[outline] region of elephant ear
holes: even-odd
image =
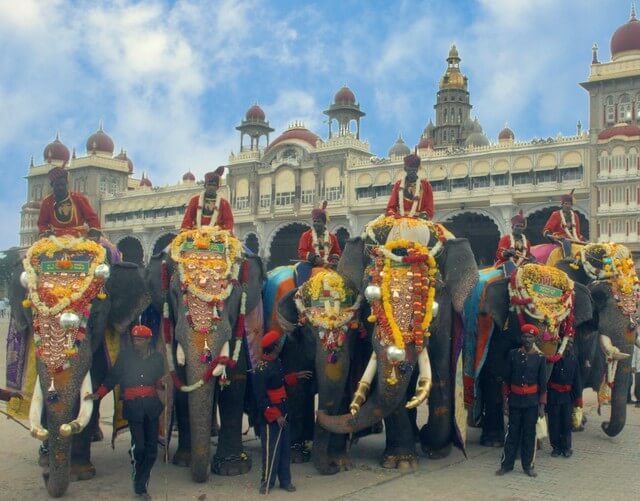
[[[575,261],[571,259],[563,259],[556,263],[555,267],[566,273],[570,279],[579,284],[586,285],[590,283],[590,279],[589,278],[584,271],[584,269],[580,263],[576,269]]]
[[[347,240],[337,267],[338,273],[356,287],[359,293],[362,293],[364,281],[365,259],[365,249],[364,240],[360,237],[355,237]]]
[[[448,292],[452,300],[453,307],[457,313],[462,313],[465,301],[479,280],[479,275],[475,259],[470,246],[468,240],[463,238],[457,238],[446,241],[443,254],[438,260],[439,268],[442,275]]]
[[[594,316],[594,309],[591,296],[586,286],[578,282],[574,282],[574,293],[575,295],[574,312],[575,325],[578,326],[593,320]]]
[[[259,256],[253,254],[244,256],[249,266],[249,280],[247,286],[247,295],[246,312],[248,313],[252,311],[262,298],[261,292],[266,278],[266,273],[263,261]]]
[[[15,264],[11,279],[9,290],[9,301],[11,310],[11,314],[14,320],[15,327],[19,332],[23,332],[29,327],[30,321],[30,310],[24,308],[21,302],[25,299],[27,291],[22,285],[20,281],[21,274],[24,270],[21,261]]]
[[[286,293],[278,302],[277,307],[277,316],[278,322],[283,330],[285,332],[289,333],[295,330],[298,320],[299,315],[294,299],[296,293],[298,289],[294,288]]]
[[[109,314],[109,324],[114,327],[116,332],[122,332],[126,330],[131,323],[135,321],[151,302],[151,298],[140,267],[136,264],[125,262],[111,265],[111,273],[106,285],[106,289],[111,301],[111,308]]]
[[[509,308],[508,279],[504,278],[490,283],[485,288],[484,293],[485,297],[482,305],[480,309],[480,313],[490,315],[498,326],[503,329],[509,314]]]

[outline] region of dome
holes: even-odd
[[[140,181],[139,186],[142,187],[149,187],[149,188],[153,187],[152,183],[149,178],[145,177],[144,173]]]
[[[505,126],[499,133],[498,138],[499,142],[508,141],[513,141],[515,138],[513,131],[508,127]]]
[[[417,146],[418,149],[432,149],[434,148],[434,144],[433,140],[427,137],[422,137],[419,142]]]
[[[132,160],[128,157],[126,151],[122,150],[121,151],[115,158],[119,160],[125,160],[127,161],[129,173],[133,173],[133,164]]]
[[[469,135],[465,141],[465,146],[481,147],[490,145],[488,138],[481,132],[474,132]]]
[[[636,19],[635,10],[636,9],[632,8],[630,18],[628,22],[617,29],[614,33],[611,39],[610,45],[612,60],[614,60],[628,52],[637,50],[640,55],[640,22]]]
[[[295,124],[270,143],[267,149],[267,151],[271,149],[276,145],[287,141],[294,140],[304,141],[315,148],[317,141],[321,138],[300,124]]]
[[[389,149],[388,154],[389,157],[403,157],[410,154],[411,152],[410,148],[409,148],[400,135],[393,146]]]
[[[624,123],[620,123],[622,124],[617,124],[612,127],[602,130],[598,135],[598,140],[606,140],[611,139],[615,137],[636,137],[640,136],[640,127],[630,124]]]
[[[195,182],[196,180],[195,176],[190,170],[182,176],[182,181],[185,182]]]
[[[53,142],[49,143],[45,148],[43,152],[44,162],[58,161],[67,162],[70,158],[70,153],[68,149],[64,144],[60,142],[58,135],[57,135]]]
[[[86,149],[88,153],[94,152],[98,152],[107,153],[112,155],[114,151],[114,144],[112,140],[103,130],[101,125],[98,131],[97,131],[89,137],[86,143]]]
[[[246,113],[245,118],[248,121],[259,121],[264,122],[266,118],[265,114],[261,107],[256,104],[250,107]]]
[[[356,105],[356,98],[354,94],[347,86],[343,86],[334,96],[334,104],[352,105]]]

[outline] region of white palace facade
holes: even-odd
[[[455,235],[469,238],[480,265],[491,264],[499,236],[510,230],[510,217],[521,208],[528,218],[527,236],[535,243],[542,243],[541,230],[551,211],[557,208],[560,195],[573,189],[584,232],[592,240],[621,242],[629,246],[637,257],[640,250],[640,24],[633,11],[629,21],[616,30],[611,40],[611,61],[599,62],[597,46],[593,50],[588,80],[580,84],[589,95],[589,125],[583,130],[579,123],[575,135],[519,141],[506,126],[493,143],[484,134],[478,119],[472,119],[468,80],[461,71],[457,47],[452,46],[436,97],[435,116],[422,132],[417,148],[422,160],[421,173],[433,184],[437,221],[443,222]],[[239,125],[239,150],[229,158],[223,192],[233,207],[236,235],[264,258],[270,268],[295,260],[298,236],[308,227],[311,209],[328,200],[331,231],[336,231],[341,241],[362,231],[364,225],[384,211],[393,182],[403,173],[403,157],[414,149],[398,137],[385,158],[373,157],[368,143],[360,138],[361,123],[367,120],[353,92],[345,86],[337,92],[327,111],[328,129],[322,137],[296,122],[270,142],[271,128],[261,107],[252,105]],[[124,150],[116,155],[113,140],[101,128],[87,139],[85,156],[70,152],[57,138],[44,149],[44,163],[29,165],[27,199],[21,211],[20,245],[30,245],[37,237],[36,223],[40,201],[48,192],[47,170],[68,160],[71,190],[85,193],[101,216],[103,233],[121,249],[127,259],[142,263],[168,243],[177,232],[188,200],[204,188],[190,171],[175,185],[155,188],[148,177],[134,178],[133,164]]]

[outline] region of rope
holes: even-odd
[[[7,412],[0,410],[0,414],[2,414],[6,416],[8,420],[11,420],[16,423],[23,428],[30,432],[30,428],[25,425],[21,422],[12,416],[7,413]]]

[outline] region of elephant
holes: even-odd
[[[638,302],[640,298],[640,286],[631,254],[625,246],[614,243],[592,243],[584,247],[577,255],[577,259],[560,261],[557,266],[564,271],[575,281],[586,286],[594,305],[599,350],[591,348],[590,369],[586,374],[584,386],[599,392],[605,384],[611,388],[611,418],[601,424],[602,430],[610,437],[616,436],[623,430],[626,420],[627,393],[631,380],[631,357],[634,345],[640,347],[640,340],[637,335],[638,317]]]
[[[66,240],[61,237],[56,244],[67,245],[62,253],[58,247],[53,259],[35,251],[38,246],[51,246],[54,240],[42,239],[30,248],[24,261],[26,270],[21,263],[13,273],[10,287],[10,298],[14,325],[24,341],[35,345],[37,375],[29,412],[32,436],[48,443],[48,455],[41,457],[41,465],[46,466],[43,476],[49,496],[60,497],[67,491],[71,475],[81,480],[93,477],[96,471],[90,461],[90,444],[98,419],[98,406],[79,397],[96,390],[106,375],[106,335],[118,338],[149,304],[149,297],[140,268],[134,264],[125,262],[106,265],[103,258],[97,257],[102,247],[77,239]],[[83,269],[83,275],[88,277],[90,284],[85,290],[81,285],[82,297],[59,312],[44,297],[39,284],[45,291],[53,282],[64,288],[70,279],[66,268],[84,265],[89,253],[88,269]],[[91,251],[77,251],[74,245],[93,246]],[[101,283],[101,290],[91,287]],[[96,264],[95,271],[90,268],[92,263]],[[63,365],[58,362],[67,357]],[[43,275],[40,269],[48,271]]]
[[[362,257],[364,248],[362,240],[347,242],[336,271],[324,270],[317,273],[301,287],[287,291],[276,304],[278,324],[288,334],[284,349],[290,354],[283,354],[283,364],[286,371],[300,370],[295,361],[310,358],[304,354],[311,353],[318,395],[319,407],[331,415],[338,415],[348,411],[349,397],[349,383],[358,349],[362,349],[360,314],[361,298],[358,294],[356,284],[361,282],[364,271]],[[330,433],[316,423],[313,429],[313,447],[311,458],[316,469],[323,474],[332,474],[352,468],[347,453],[347,435]],[[337,309],[339,317],[339,325],[328,324],[337,293],[335,287],[324,285],[329,280],[345,291],[345,298]],[[314,306],[309,293],[316,287],[318,292],[331,291],[329,304]],[[288,406],[290,413],[299,413],[297,407],[307,408],[308,402],[304,399],[296,400],[290,397]],[[290,421],[293,427],[298,416],[292,416]],[[313,410],[313,398],[310,403]]]
[[[251,468],[251,456],[244,451],[242,443],[242,423],[249,364],[246,344],[244,343],[245,317],[262,305],[261,289],[266,274],[260,257],[243,252],[240,242],[228,233],[215,227],[203,228],[196,230],[184,231],[175,238],[171,245],[171,252],[152,256],[146,270],[146,278],[150,291],[154,309],[165,314],[165,321],[173,327],[174,339],[164,333],[167,346],[168,361],[176,387],[175,404],[179,435],[174,463],[190,464],[192,481],[206,482],[210,471],[222,475],[235,475],[247,473]],[[219,391],[219,405],[221,421],[216,454],[210,458],[210,438],[213,409],[214,391]],[[222,291],[215,301],[203,300],[208,292]],[[226,255],[230,264],[221,270],[214,267],[224,262]],[[174,364],[172,351],[178,364]],[[226,248],[219,247],[226,242]]]
[[[381,338],[379,321],[374,326],[372,340],[373,353],[361,382],[371,385],[371,394],[360,408],[365,395],[357,391],[350,413],[332,417],[323,409],[318,410],[318,421],[321,426],[334,433],[355,433],[384,419],[386,428],[386,445],[381,464],[387,468],[412,469],[417,468],[417,455],[415,451],[415,426],[411,421],[408,408],[415,407],[429,395],[429,419],[418,432],[422,450],[433,459],[444,457],[450,452],[452,442],[464,447],[458,424],[455,374],[457,369],[461,331],[458,327],[464,303],[478,279],[477,267],[468,240],[455,238],[440,226],[415,220],[374,219],[374,226],[368,225],[364,237],[357,237],[348,243],[362,249],[354,259],[358,259],[357,266],[364,268],[369,265],[368,248],[373,244],[378,246],[398,242],[403,246],[415,246],[415,242],[429,243],[430,253],[435,255],[434,264],[437,273],[429,283],[435,293],[434,303],[437,313],[429,328],[431,335],[423,349],[414,342],[405,343],[404,352]],[[417,381],[412,375],[417,366],[419,374],[416,396],[407,402],[407,393],[413,393],[410,383]],[[369,290],[364,279],[360,284],[361,292]],[[374,287],[373,298],[380,295]],[[429,394],[429,379],[433,385]],[[402,224],[409,228],[403,232]]]
[[[520,295],[515,293],[517,273],[525,273],[529,276],[542,276],[542,282],[548,281],[550,288],[540,288],[542,294],[551,294],[558,290],[551,286],[565,287],[566,298],[570,297],[571,285],[566,274],[556,268],[534,264],[527,264],[517,270],[511,278],[505,278],[501,269],[489,269],[481,271],[482,280],[465,307],[468,335],[466,342],[472,345],[465,347],[465,388],[467,404],[473,404],[470,418],[472,422],[482,421],[481,445],[502,447],[504,440],[504,421],[502,411],[501,383],[509,350],[520,347],[521,325],[527,323],[536,325],[542,334],[536,338],[536,347],[547,356],[547,379],[550,375],[553,361],[561,356],[566,346],[566,339],[576,331],[575,339],[580,339],[589,333],[593,316],[592,302],[586,287],[578,283],[573,283],[573,320],[569,315],[565,322],[558,322],[550,327],[542,319],[531,317],[528,302],[519,301]],[[472,402],[477,392],[480,396],[479,401]],[[549,280],[550,276],[557,277],[556,282]]]

